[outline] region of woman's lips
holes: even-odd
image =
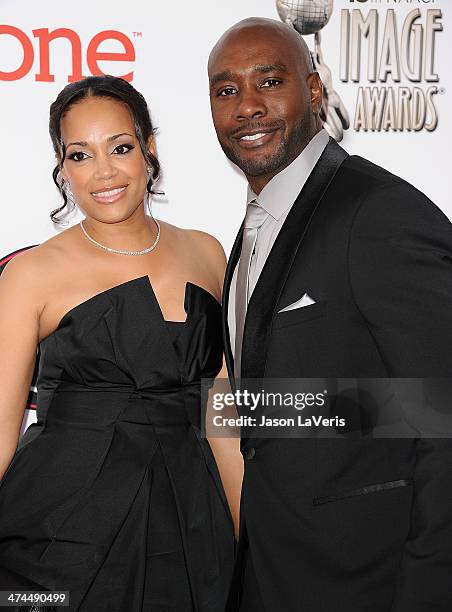
[[[90,193],[97,202],[106,203],[111,203],[115,202],[121,198],[127,189],[127,185],[105,190]]]

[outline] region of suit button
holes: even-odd
[[[250,447],[247,451],[246,454],[246,459],[248,460],[252,460],[255,456],[256,452],[254,447]]]

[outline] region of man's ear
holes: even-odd
[[[319,75],[317,72],[309,74],[307,81],[310,89],[311,95],[311,104],[314,114],[318,115],[320,112],[322,107],[324,94],[323,88],[323,84]]]

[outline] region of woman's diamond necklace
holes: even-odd
[[[84,234],[89,241],[99,248],[100,248],[107,252],[112,253],[123,255],[133,256],[137,256],[144,255],[148,253],[153,251],[156,247],[160,239],[160,225],[158,221],[152,217],[157,227],[157,235],[155,240],[153,244],[149,247],[139,251],[132,251],[116,249],[105,246],[95,240],[89,235],[84,226],[83,221],[80,221],[80,226]]]

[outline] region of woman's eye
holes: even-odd
[[[218,95],[223,97],[231,95],[236,92],[236,89],[232,87],[227,87],[219,91]]]
[[[113,152],[116,154],[122,155],[127,153],[134,148],[134,146],[130,144],[121,144],[116,146]]]
[[[264,82],[262,85],[262,87],[273,87],[278,86],[281,82],[281,80],[275,78],[271,78],[264,81]]]
[[[82,161],[88,157],[87,154],[80,151],[76,151],[68,156],[69,159],[75,161],[75,162],[79,162]]]

